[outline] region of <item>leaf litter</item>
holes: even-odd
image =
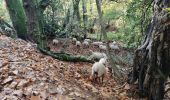
[[[101,84],[93,84],[90,80],[91,68],[92,64],[83,62],[76,62],[78,63],[60,61],[49,56],[44,55],[36,49],[36,44],[30,43],[20,39],[13,39],[9,37],[3,36],[5,35],[0,35],[0,100],[132,100],[126,95],[126,90],[129,89],[129,86],[125,85],[126,86],[119,89],[115,89],[122,86],[118,84],[108,74],[104,80],[104,84],[100,85]]]

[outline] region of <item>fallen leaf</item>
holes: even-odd
[[[130,85],[128,84],[126,84],[124,88],[125,90],[129,90],[130,89]]]
[[[30,100],[43,100],[39,97],[41,96],[31,96]]]
[[[14,77],[10,76],[8,78],[3,81],[2,85],[8,84],[8,83],[13,81],[13,78]]]

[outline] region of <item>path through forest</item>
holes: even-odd
[[[111,78],[109,72],[104,80],[104,84],[100,85],[96,84],[92,84],[89,78],[91,73],[91,68],[92,64],[88,63],[80,62],[76,62],[78,63],[60,61],[49,56],[44,55],[37,50],[36,45],[27,42],[20,39],[14,39],[1,35],[0,38],[0,95],[0,100],[19,100],[17,99],[24,100],[62,100],[131,100],[127,96],[126,91],[129,87],[126,85],[119,85]]]

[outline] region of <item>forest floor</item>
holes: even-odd
[[[129,88],[125,80],[123,84],[119,84],[111,77],[109,72],[104,79],[104,84],[91,83],[90,78],[92,64],[83,62],[68,62],[60,61],[49,56],[43,54],[37,50],[35,45],[27,42],[20,39],[13,39],[9,37],[3,36],[5,35],[0,35],[0,100],[133,100],[127,96],[127,91]],[[75,46],[73,45],[66,50],[74,54],[75,53],[83,54],[85,55],[89,53],[89,49],[93,49],[95,51],[99,51],[92,48],[77,50]],[[56,51],[60,50],[50,44],[51,50]]]

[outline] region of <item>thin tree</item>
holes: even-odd
[[[82,6],[83,12],[83,16],[84,30],[84,38],[87,38],[87,24],[88,20],[87,11],[87,1],[86,0],[82,0]]]
[[[77,19],[76,20],[80,22],[81,19],[79,10],[79,6],[80,0],[72,0],[73,4],[73,19]],[[75,17],[76,17],[77,18],[75,18]]]
[[[96,0],[96,4],[99,17],[99,20],[101,28],[101,36],[102,34],[104,38],[107,42],[107,55],[109,59],[115,75],[115,79],[116,78],[120,79],[118,81],[122,78],[122,74],[120,73],[118,69],[115,65],[112,59],[112,58],[109,48],[109,44],[107,40],[108,40],[105,28],[104,23],[102,16],[102,11],[101,7],[102,1],[100,0]]]

